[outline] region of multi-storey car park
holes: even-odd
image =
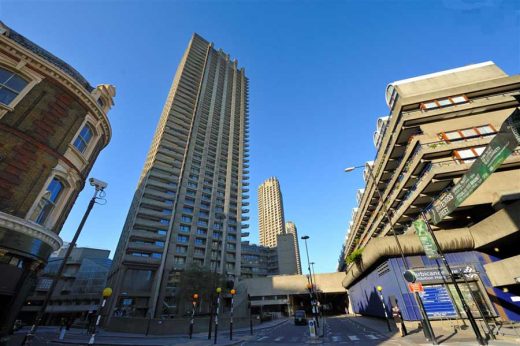
[[[181,272],[193,264],[222,274],[230,280],[240,276],[241,238],[249,234],[241,230],[247,228],[247,214],[249,153],[248,144],[248,81],[243,68],[238,68],[238,62],[199,36],[194,34],[180,63],[162,113],[117,247],[109,282],[114,291],[110,306],[110,315],[130,317],[158,317],[165,314],[176,314],[175,303]]]
[[[357,205],[354,209],[339,260],[338,270],[347,272],[342,284],[349,292],[351,308],[356,313],[384,316],[376,290],[377,285],[382,287],[388,307],[396,303],[400,306],[405,320],[421,320],[415,297],[410,293],[402,274],[405,269],[398,246],[392,232],[395,231],[409,266],[415,271],[425,290],[426,311],[432,319],[445,318],[456,319],[466,317],[443,268],[436,260],[428,259],[411,224],[421,213],[431,207],[432,201],[458,181],[497,133],[505,119],[515,111],[520,103],[520,75],[509,76],[491,61],[390,83],[386,91],[386,100],[390,110],[389,116],[378,119],[374,140],[377,150],[375,160],[366,163],[364,171],[365,187],[357,192]],[[518,147],[485,182],[451,214],[432,228],[455,273],[467,273],[456,277],[475,317],[497,317],[504,320],[520,320],[520,258],[517,244],[520,239],[520,151]],[[351,256],[355,250],[362,255]],[[344,262],[348,255],[351,263]]]

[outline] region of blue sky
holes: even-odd
[[[97,160],[90,175],[109,183],[106,206],[95,206],[79,240],[79,245],[115,250],[147,151],[176,68],[193,32],[198,33],[237,59],[250,79],[251,197],[250,241],[256,242],[258,238],[256,188],[266,178],[277,175],[281,183],[286,219],[294,221],[300,234],[310,235],[309,250],[317,272],[335,272],[340,249],[355,200],[356,190],[364,185],[360,172],[345,174],[342,168],[373,159],[375,154],[372,137],[377,117],[389,114],[383,95],[386,85],[392,81],[493,59],[507,74],[518,74],[520,70],[520,2],[495,0],[395,1],[58,1],[3,0],[0,4],[0,17],[6,24],[74,66],[93,84],[111,83],[117,87],[116,105],[109,115],[113,130],[113,139]],[[80,195],[60,235],[65,240],[71,239],[92,193],[88,185]],[[302,251],[302,264],[306,268],[306,260]]]

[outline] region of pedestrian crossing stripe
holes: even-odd
[[[285,337],[281,336],[277,338],[273,341],[280,341]]]
[[[380,339],[378,337],[374,335],[369,334],[365,336],[367,336],[367,337],[373,340],[375,340]]]
[[[355,335],[349,335],[348,338],[352,341],[359,341],[359,338]]]

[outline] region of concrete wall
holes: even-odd
[[[491,283],[495,286],[501,286],[512,285],[517,284],[515,278],[520,278],[520,255],[512,257],[502,260],[484,265],[485,270],[490,279]]]
[[[148,328],[149,335],[185,335],[189,333],[190,318],[159,319],[145,319],[135,318],[113,317],[105,328],[111,331],[138,333],[144,334]],[[194,333],[208,332],[209,317],[195,317],[194,326]],[[233,329],[249,327],[249,317],[233,317]],[[219,331],[229,330],[229,316],[221,316],[219,318]],[[254,327],[259,324],[259,319],[253,318]],[[213,326],[214,329],[214,321]]]
[[[298,274],[298,268],[297,255],[295,251],[294,236],[291,234],[277,234],[277,244],[276,248],[278,259],[278,271],[280,275],[287,275]]]
[[[247,279],[243,281],[247,288],[248,293],[252,296],[287,295],[296,294],[304,294],[308,293],[307,288],[307,277],[304,275],[278,275],[275,276]],[[316,274],[315,277],[318,290],[324,293],[345,293],[346,291],[341,282],[345,275],[344,271],[332,273]]]

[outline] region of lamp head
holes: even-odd
[[[236,290],[235,289],[231,289],[230,292],[231,295],[235,295],[236,294]]]
[[[193,293],[193,299],[195,300],[199,298],[199,296],[196,292],[194,295]]]
[[[217,286],[216,291],[219,295],[220,294],[222,290],[222,288],[218,287]]]
[[[306,235],[301,237],[302,240],[306,240],[310,238],[310,237]]]
[[[348,167],[344,169],[344,172],[348,172],[347,173],[352,171],[356,169],[356,167],[352,166],[350,167]]]
[[[104,288],[102,294],[103,298],[107,299],[108,298],[112,295],[112,289],[110,287],[106,287],[105,290]]]
[[[376,287],[377,291],[381,292],[383,290],[382,286],[379,285]]]

